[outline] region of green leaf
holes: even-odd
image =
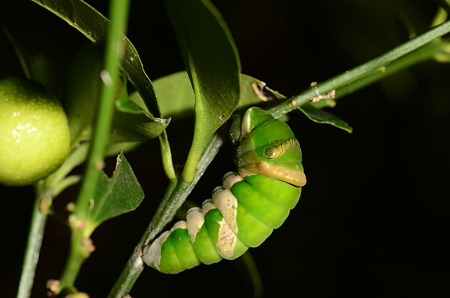
[[[157,79],[153,82],[155,90],[158,95],[158,103],[160,107],[162,115],[167,118],[170,117],[176,120],[194,116],[195,97],[189,77],[186,71],[181,71]],[[237,109],[245,108],[262,103],[264,101],[254,92],[253,84],[258,84],[262,81],[244,74],[241,74],[240,79],[240,94]],[[138,105],[142,106],[142,100],[138,92],[133,92],[130,96],[130,100]]]
[[[448,13],[450,14],[450,1],[448,0],[434,0],[435,3],[441,7]]]
[[[68,117],[70,130],[71,134],[72,144],[84,141],[90,140],[93,121],[95,115],[102,84],[100,73],[103,67],[105,45],[102,41],[88,45],[81,49],[74,58],[72,62],[69,70],[65,88],[65,92],[64,107]],[[128,100],[128,96],[124,82],[124,77],[122,80],[116,91],[116,98],[118,98],[114,114],[109,143],[126,142],[142,142],[156,137],[160,135],[164,128],[168,125],[169,121],[162,119],[155,120],[148,111],[141,99],[141,107]],[[114,155],[119,152],[115,150]]]
[[[118,152],[129,152],[134,150],[138,147],[142,145],[142,142],[119,142],[115,143],[109,143],[106,149],[105,156],[114,156],[118,154]]]
[[[317,109],[313,106],[309,104],[305,104],[298,110],[302,111],[311,121],[322,124],[329,124],[348,132],[348,133],[352,133],[352,127],[348,125],[348,123],[326,111],[318,109]]]
[[[99,42],[88,45],[84,47],[76,54],[71,63],[69,69],[64,90],[64,108],[68,118],[72,145],[82,141],[89,140],[91,136],[91,126],[96,113],[97,106],[101,90],[101,84],[100,73],[103,69],[104,49],[104,43]],[[117,96],[122,92],[123,84],[121,84],[116,91]]]
[[[226,24],[217,10],[208,0],[168,0],[164,2],[175,32],[186,67],[194,90],[196,119],[193,144],[183,174],[183,180],[192,181],[196,166],[204,147],[214,132],[229,118],[236,107],[239,99],[239,86],[240,64],[236,47]]]
[[[346,122],[334,115],[321,109],[325,107],[334,107],[336,103],[334,100],[334,91],[332,95],[321,96],[319,101],[314,102],[310,102],[303,105],[299,110],[303,112],[308,118],[314,122],[322,124],[329,124],[346,131],[350,133],[352,132],[352,128]],[[255,96],[261,99],[265,98],[264,101],[270,101],[285,100],[287,97],[276,91],[271,89],[263,82],[255,78],[247,77],[248,82],[246,83],[252,85],[252,91],[241,82],[244,86],[241,85],[241,96],[244,97],[254,98],[252,101],[256,100]],[[248,94],[242,93],[244,89]]]
[[[269,88],[264,82],[256,78],[246,75],[241,75],[240,86],[240,98],[238,108],[246,108],[266,102],[275,102],[280,101],[286,98],[285,96],[278,92]]]
[[[90,235],[96,227],[106,220],[134,210],[140,205],[144,197],[144,193],[130,165],[123,154],[121,152],[117,158],[116,167],[112,177],[108,178],[106,174],[102,173],[94,193],[91,207],[88,213],[88,222],[86,228],[87,235]]]
[[[129,99],[128,94],[125,89],[121,97],[116,102],[116,108],[114,115],[111,132],[110,139],[109,138],[110,143],[127,142],[142,142],[156,137],[160,135],[170,122],[170,119],[161,119],[153,120],[150,113],[141,99],[141,102],[136,103],[130,100]]]
[[[158,97],[158,103],[161,109],[161,112],[164,117],[170,117],[174,119],[180,119],[194,116],[194,112],[195,98],[193,89],[188,75],[186,71],[182,71],[154,80],[154,87]],[[133,101],[140,95],[134,92],[130,97]]]
[[[62,19],[80,32],[93,42],[101,41],[105,41],[109,24],[109,20],[105,18],[102,14],[85,2],[80,0],[31,0],[48,10]],[[123,46],[124,57],[120,67],[122,71],[142,96],[150,112],[149,114],[152,119],[161,117],[157,103],[155,93],[151,82],[144,70],[138,53],[134,46],[126,36],[123,36],[124,41]]]

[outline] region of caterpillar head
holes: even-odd
[[[240,134],[237,138],[239,144],[236,153],[235,161],[238,167],[240,175],[244,177],[250,175],[259,174],[287,182],[296,186],[302,186],[306,184],[306,177],[301,163],[302,155],[300,145],[289,126],[285,123],[274,118],[259,108],[250,108],[245,113],[241,121],[241,125]]]

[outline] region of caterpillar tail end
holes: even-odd
[[[150,245],[145,246],[143,250],[143,254],[142,258],[145,263],[149,266],[161,272],[160,268],[161,254],[161,238],[164,237],[164,240],[170,234],[169,231],[166,231]]]

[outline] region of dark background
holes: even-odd
[[[298,115],[293,115],[289,123],[302,145],[306,173],[308,180],[299,203],[283,226],[260,247],[251,251],[259,269],[264,286],[265,297],[450,297],[449,222],[449,155],[450,101],[448,89],[449,65],[426,61],[339,100],[332,112],[350,123],[354,129],[353,135],[326,125],[318,125]],[[365,62],[408,40],[411,30],[420,33],[427,30],[437,10],[435,2],[415,0],[331,0],[305,1],[283,0],[213,0],[229,26],[239,50],[243,72],[263,80],[272,88],[288,96],[298,94],[314,81],[320,82]],[[145,191],[147,197],[137,211],[106,222],[92,236],[97,249],[82,267],[76,286],[94,297],[106,297],[150,219],[168,183],[161,166],[157,141],[152,143],[126,155]],[[32,2],[0,0],[0,16],[24,52],[35,77],[60,97],[70,59],[88,40],[64,22]],[[250,293],[235,267],[238,262],[223,261],[213,266],[201,266],[175,276],[166,276],[146,267],[131,293],[133,297],[177,297],[182,294],[203,297],[251,297]],[[185,69],[166,14],[160,1],[135,1],[131,5],[128,35],[140,54],[146,71],[151,79]],[[1,209],[0,236],[2,254],[0,288],[3,297],[14,297],[17,288],[33,199],[32,187],[12,188],[0,186]],[[68,243],[68,228],[49,217],[32,297],[45,297],[45,280],[59,277]],[[231,148],[225,147],[191,195],[191,200],[199,204],[208,197],[225,172],[232,170]],[[168,128],[176,164],[184,162],[190,142],[192,121]],[[0,36],[0,77],[23,74],[8,43]],[[58,197],[54,203],[62,208],[77,195],[73,186]],[[108,1],[87,1],[106,15]],[[114,159],[108,159],[108,172],[113,168]]]

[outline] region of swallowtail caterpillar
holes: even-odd
[[[299,200],[302,186],[307,183],[302,164],[302,152],[298,141],[287,124],[274,118],[259,108],[249,108],[241,119],[237,129],[232,130],[232,139],[238,145],[235,156],[235,161],[239,173],[229,172],[223,178],[223,186],[216,187],[212,193],[212,198],[204,201],[201,208],[194,207],[188,210],[186,221],[179,221],[170,230],[165,232],[151,244],[144,248],[143,259],[146,264],[163,273],[176,274],[199,265],[216,263],[223,259],[233,260],[245,253],[249,247],[257,247],[269,237],[273,230],[280,227]]]

